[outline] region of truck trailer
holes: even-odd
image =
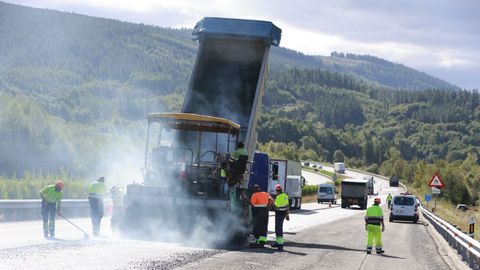
[[[222,242],[234,240],[239,242],[245,240],[248,234],[249,208],[246,200],[250,176],[249,168],[252,163],[257,135],[256,126],[264,90],[270,46],[279,46],[281,30],[271,22],[207,17],[197,23],[192,33],[192,40],[199,41],[199,47],[191,76],[180,113],[151,113],[147,115],[148,124],[143,173],[143,181],[128,185],[122,208],[118,208],[112,219],[112,226],[131,235],[146,235],[163,239],[172,234],[163,232],[179,231],[183,238],[187,238],[201,227],[201,231],[210,231],[222,234]],[[248,155],[233,159],[230,154],[240,141],[244,142]]]
[[[346,208],[355,205],[359,206],[362,210],[367,208],[369,188],[368,190],[368,180],[360,179],[344,179],[341,183],[341,207]]]
[[[334,171],[338,173],[344,174],[345,172],[345,164],[340,162],[336,162],[338,163],[334,163]]]

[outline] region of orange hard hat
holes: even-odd
[[[380,204],[381,203],[381,199],[377,197],[377,198],[374,199],[374,203],[376,204]]]
[[[280,184],[276,184],[275,186],[275,190],[280,191],[282,190],[282,186]]]
[[[64,189],[64,182],[61,180],[59,180],[57,181],[55,186],[62,190]]]

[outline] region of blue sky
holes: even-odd
[[[6,0],[6,2],[20,4],[33,7],[46,8],[120,20],[162,26],[192,28],[197,21],[206,16],[260,19],[272,21],[283,30],[281,46],[300,51],[306,54],[327,55],[334,51],[374,55],[409,66],[445,80],[467,89],[480,89],[480,0],[392,0],[388,1],[372,0],[333,0],[329,1],[285,0],[244,0],[240,1],[226,0],[174,0],[170,1],[156,0]]]

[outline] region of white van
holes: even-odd
[[[317,193],[317,202],[320,203],[327,202],[331,202],[334,204],[338,203],[337,202],[337,195],[335,191],[335,187],[336,188],[334,184],[320,184]]]
[[[403,194],[399,195],[395,195],[392,199],[392,203],[390,211],[389,221],[392,222],[395,220],[409,220],[414,222],[412,223],[417,223],[419,218],[418,211],[418,205],[415,196],[411,195],[406,195]]]

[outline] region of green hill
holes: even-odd
[[[21,177],[27,172],[57,173],[66,170],[73,175],[88,176],[112,169],[112,165],[126,158],[141,163],[145,126],[144,115],[152,111],[173,111],[179,109],[196,53],[197,44],[189,39],[191,30],[163,28],[62,12],[24,7],[0,2],[0,138],[0,172],[7,177]],[[406,160],[423,159],[429,161],[444,159],[451,161],[464,158],[470,153],[479,153],[480,112],[477,92],[461,91],[451,84],[404,66],[371,56],[337,53],[328,56],[310,56],[283,48],[273,48],[270,60],[270,72],[259,130],[260,147],[283,157],[320,159],[331,161],[336,157],[346,156],[349,164],[357,166],[379,166],[389,158],[389,152],[392,147],[398,150],[401,158]]]

